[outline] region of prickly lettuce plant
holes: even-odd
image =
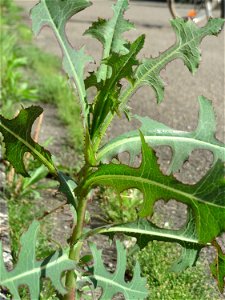
[[[176,36],[176,42],[167,50],[157,57],[140,60],[136,57],[144,45],[145,36],[142,35],[132,42],[125,40],[122,34],[135,26],[124,18],[124,13],[128,7],[128,0],[118,0],[113,7],[113,17],[109,20],[100,19],[92,24],[85,33],[100,41],[103,49],[101,62],[97,70],[85,78],[84,71],[87,64],[93,60],[90,56],[86,55],[84,49],[75,50],[71,45],[65,33],[65,27],[69,18],[92,5],[88,0],[41,0],[32,10],[31,15],[34,33],[38,34],[42,27],[47,25],[53,30],[63,52],[63,69],[74,83],[80,103],[85,141],[84,148],[85,163],[75,179],[71,178],[60,172],[54,164],[51,153],[33,140],[31,136],[32,126],[35,120],[43,111],[39,106],[33,106],[22,109],[16,118],[9,120],[0,115],[0,131],[3,136],[5,147],[5,158],[12,164],[16,171],[24,176],[30,176],[24,161],[24,154],[28,152],[48,168],[49,172],[59,181],[59,191],[65,194],[68,203],[75,212],[73,232],[69,240],[69,249],[62,250],[40,262],[35,259],[35,242],[38,225],[36,220],[21,238],[21,250],[17,264],[13,271],[9,272],[4,267],[3,259],[0,257],[0,284],[8,289],[16,299],[20,299],[17,286],[24,284],[28,286],[32,300],[38,298],[40,279],[46,277],[50,278],[58,292],[64,295],[64,299],[73,299],[81,297],[79,291],[86,283],[94,288],[102,287],[101,299],[109,299],[119,292],[123,293],[126,299],[145,299],[148,294],[145,279],[140,276],[140,269],[138,263],[134,269],[132,281],[125,282],[124,278],[126,267],[126,255],[121,243],[117,240],[117,266],[114,273],[109,273],[104,267],[100,251],[92,243],[90,247],[94,260],[93,268],[84,274],[78,265],[80,259],[82,245],[85,239],[97,233],[107,234],[111,236],[118,232],[135,237],[140,248],[145,247],[149,241],[159,240],[179,243],[183,248],[182,256],[172,269],[180,271],[194,264],[201,249],[212,244],[216,246],[218,257],[211,269],[218,281],[220,290],[224,289],[224,255],[220,247],[215,241],[216,237],[225,231],[225,184],[224,173],[225,146],[215,138],[216,124],[212,103],[203,96],[199,97],[199,119],[197,129],[192,132],[177,131],[147,117],[135,116],[142,124],[139,130],[126,133],[103,145],[102,139],[116,114],[128,113],[127,103],[130,97],[142,86],[147,85],[154,89],[158,103],[162,102],[164,97],[164,84],[159,74],[167,64],[176,59],[182,59],[185,65],[192,73],[196,72],[200,59],[200,43],[206,36],[219,34],[224,23],[224,19],[210,19],[204,27],[199,28],[193,22],[180,19],[171,20],[171,24]],[[97,186],[110,186],[120,193],[126,189],[135,188],[142,192],[144,200],[138,214],[138,218],[135,222],[98,228],[91,230],[86,227],[85,217],[90,191]],[[185,226],[179,230],[171,230],[159,228],[148,220],[153,213],[154,203],[160,199],[168,200],[174,199],[187,205],[189,209],[189,217]],[[182,184],[171,174],[180,169],[184,162],[194,149],[205,149],[211,151],[214,156],[213,166],[204,177],[194,185]],[[172,147],[173,155],[167,176],[161,172],[152,146],[165,145]],[[130,165],[116,164],[111,160],[124,150],[130,154]],[[132,160],[142,152],[142,161],[139,168],[132,167]],[[87,90],[91,87],[95,87],[97,91],[93,99],[87,99]],[[122,87],[125,78],[127,84]]]

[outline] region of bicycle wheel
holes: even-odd
[[[197,23],[201,21],[203,21],[213,16],[213,11],[220,1],[216,0],[167,0],[169,9],[171,14],[173,18],[177,17],[181,17],[187,19],[191,19],[195,22]]]

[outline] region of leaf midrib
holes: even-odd
[[[29,143],[14,132],[9,129],[9,128],[5,126],[1,123],[0,122],[0,126],[9,133],[13,136],[23,144],[32,152],[37,155],[44,165],[48,168],[51,173],[56,174],[57,174],[57,172],[54,166],[38,151],[30,144]]]
[[[129,86],[125,92],[124,91],[124,96],[121,97],[121,106],[122,106],[126,103],[126,99],[128,98],[130,94],[132,94],[141,83],[146,77],[157,69],[160,65],[164,65],[164,61],[165,63],[171,57],[177,53],[179,54],[180,50],[184,47],[188,45],[190,43],[198,39],[199,38],[199,34],[197,34],[194,38],[183,44],[180,43],[182,42],[176,41],[176,44],[172,47],[165,51],[170,53],[169,54],[163,58],[159,60],[159,62],[155,64],[152,68],[136,81],[133,86]],[[156,59],[158,58],[160,57],[156,57]],[[204,36],[203,34],[202,39]],[[174,51],[173,49],[174,47]]]
[[[147,229],[147,230],[142,229],[138,228],[125,227],[119,226],[114,226],[116,227],[112,227],[105,229],[100,230],[99,233],[118,232],[125,232],[129,233],[130,232],[150,236],[159,236],[165,238],[167,238],[173,240],[181,241],[190,243],[199,244],[198,240],[189,238],[181,235],[177,236],[169,233],[164,232],[166,231],[160,232],[156,231]]]
[[[41,266],[41,265],[30,270],[19,274],[19,275],[14,276],[7,279],[1,282],[2,285],[7,284],[9,282],[15,281],[19,279],[24,277],[28,277],[31,274],[35,273],[39,273],[43,270],[48,269],[46,268],[50,269],[51,267],[55,267],[57,261],[57,264],[62,263],[60,262],[67,261],[68,259],[68,258],[64,253],[64,255],[59,258],[58,258],[51,262]],[[37,262],[38,264],[38,261]]]
[[[53,29],[62,48],[64,53],[67,58],[73,74],[77,88],[78,89],[80,98],[83,101],[80,101],[82,106],[82,111],[85,117],[85,112],[86,108],[84,104],[85,103],[86,103],[85,99],[85,95],[83,95],[82,88],[80,81],[75,69],[72,61],[70,58],[70,56],[66,46],[64,43],[63,39],[62,39],[60,34],[51,16],[50,12],[46,3],[46,0],[44,0],[44,4],[49,17],[49,19],[52,24]],[[72,49],[73,51],[73,48]]]
[[[146,296],[146,292],[143,292],[138,290],[132,289],[127,286],[122,285],[115,281],[112,280],[114,279],[108,279],[105,277],[103,277],[99,275],[94,275],[94,278],[96,278],[98,282],[98,280],[99,280],[108,284],[111,285],[115,286],[120,288],[126,292],[126,291],[129,292],[129,291],[131,292],[135,292],[139,294],[139,295],[142,294]],[[130,282],[127,283],[125,282],[126,285],[130,283]]]
[[[200,147],[202,144],[203,149],[208,148],[213,148],[221,150],[219,151],[223,150],[222,146],[217,145],[207,142],[199,140],[197,140],[192,137],[188,137],[168,136],[152,136],[144,135],[146,141],[150,140],[158,140],[163,142],[163,140],[174,141],[178,140],[177,141],[185,143],[190,143],[194,145],[198,144]],[[98,161],[102,160],[101,159],[105,154],[113,149],[123,145],[127,143],[131,143],[133,142],[140,141],[140,136],[138,136],[134,137],[124,138],[123,140],[117,141],[108,145],[107,145],[99,151],[98,156]],[[184,134],[189,134],[188,132],[184,132]],[[225,152],[225,147],[224,149],[224,154]]]
[[[178,195],[178,196],[181,195],[192,202],[196,201],[204,204],[210,206],[217,208],[217,209],[220,208],[225,210],[225,207],[214,203],[205,201],[193,195],[194,194],[191,195],[183,191],[176,189],[173,188],[158,182],[151,180],[147,178],[140,177],[136,177],[131,175],[123,174],[111,174],[107,175],[98,175],[95,177],[88,180],[87,181],[85,185],[90,186],[95,184],[95,182],[99,184],[99,183],[110,180],[117,180],[135,182],[139,182],[142,184],[146,184],[156,186],[165,190],[167,190],[174,193]]]

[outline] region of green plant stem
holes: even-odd
[[[81,248],[83,243],[84,242],[78,239],[82,236],[86,210],[88,199],[89,198],[85,197],[80,199],[78,206],[77,213],[77,223],[75,227],[74,228],[72,235],[70,239],[70,247],[69,258],[74,261],[77,262],[79,261]],[[68,271],[66,277],[66,286],[69,291],[64,297],[64,300],[75,300],[76,280],[74,272],[75,271]]]

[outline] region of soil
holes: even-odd
[[[223,33],[217,39],[209,38],[203,42],[203,62],[194,79],[179,60],[168,65],[166,71],[162,72],[162,77],[167,84],[165,94],[165,100],[159,107],[155,103],[155,97],[152,91],[146,87],[137,92],[132,98],[130,104],[133,108],[132,112],[143,116],[147,114],[153,118],[177,129],[190,131],[194,129],[197,123],[198,105],[196,99],[197,95],[205,94],[213,100],[218,119],[217,137],[225,142],[224,129],[224,98],[220,91],[224,91],[223,56],[224,47],[223,42]],[[149,55],[149,50],[154,55],[171,45],[174,35],[168,24],[168,10],[148,2],[139,2],[133,2],[127,16],[131,20],[137,25],[137,30],[127,35],[133,39],[140,33],[146,32],[146,46],[141,56]],[[57,116],[56,108],[50,105],[44,105],[44,120],[40,135],[41,137],[40,143],[53,136],[52,142],[47,148],[56,156],[60,163],[67,161],[67,165],[76,165],[80,159],[72,149],[68,147],[66,129]],[[67,34],[72,40],[76,40],[76,48],[86,43],[88,51],[93,53],[97,62],[101,52],[99,44],[87,37],[80,38],[81,34],[97,16],[108,17],[109,13],[109,1],[96,0],[95,5],[86,12],[81,12],[77,18],[72,18],[67,27]],[[200,179],[210,167],[212,160],[212,155],[205,151],[195,151],[183,167],[180,173],[176,174],[177,178],[184,182],[192,184]],[[172,200],[167,204],[159,200],[155,208],[157,214],[162,216],[161,226],[168,222],[176,228],[180,227],[186,220],[186,210],[185,206]],[[60,243],[65,245],[71,232],[72,218],[69,208],[65,206],[62,210],[50,215],[49,222],[54,226],[50,236],[59,238]],[[50,30],[45,28],[36,42],[41,48],[55,54],[60,55],[60,51]],[[114,247],[110,247],[106,237],[98,236],[93,240],[104,249],[104,258],[109,269],[115,268],[116,255]],[[126,118],[115,120],[108,133],[108,139],[137,126],[135,122],[128,123]],[[43,199],[40,203],[40,207],[45,206],[49,211],[64,202],[63,197],[52,190],[51,192],[43,195]],[[165,147],[157,150],[162,170],[166,172],[172,153]],[[17,1],[24,9],[24,18],[29,24],[28,11],[36,1]],[[100,215],[98,201],[91,199],[89,205],[90,214]],[[93,217],[91,221],[92,228],[101,224],[98,218]],[[212,254],[208,252],[207,256],[211,258]]]

